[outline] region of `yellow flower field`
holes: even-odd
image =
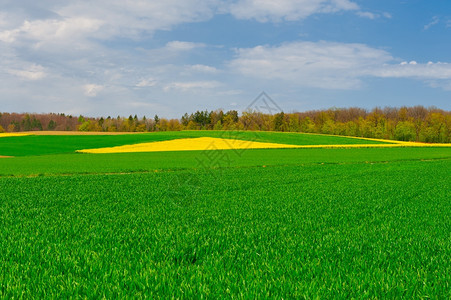
[[[447,144],[431,144],[408,142],[398,142],[390,144],[357,144],[335,145],[295,145],[271,143],[258,142],[228,139],[205,137],[199,138],[188,138],[163,141],[120,146],[104,148],[77,150],[80,153],[95,153],[99,154],[106,153],[121,153],[144,152],[180,151],[205,150],[219,150],[242,149],[263,149],[286,148],[381,148],[404,147],[450,147],[451,145]]]
[[[298,148],[298,146],[272,143],[267,143],[227,139],[204,137],[199,138],[188,138],[146,143],[105,148],[79,150],[76,152],[87,153],[114,153],[137,152],[149,152],[172,151],[208,150],[246,149],[259,149],[282,148]]]
[[[0,133],[0,138],[3,137],[12,137],[23,136],[32,135],[29,133]]]
[[[407,142],[397,142],[399,143],[387,144],[352,144],[330,145],[308,145],[296,146],[296,148],[379,148],[412,147],[451,147],[451,144],[429,144],[425,143]]]

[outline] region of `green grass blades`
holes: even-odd
[[[377,144],[382,142],[343,137],[295,133],[267,132],[231,131],[180,131],[178,132],[160,132],[139,134],[123,135],[98,135],[88,136],[84,135],[66,136],[57,135],[43,136],[28,136],[0,138],[0,155],[11,156],[26,156],[52,154],[72,153],[77,150],[94,148],[109,147],[149,142],[160,141],[182,138],[211,137],[216,137],[274,143],[301,145],[322,145],[345,144]]]
[[[0,176],[26,176],[82,174],[151,172],[166,170],[195,169],[201,169],[205,167],[227,168],[234,167],[243,167],[287,165],[318,164],[325,163],[334,164],[368,162],[381,162],[411,160],[423,160],[451,158],[451,148],[368,148],[346,149],[272,149],[250,150],[228,150],[215,152],[207,151],[168,152],[138,153],[104,154],[64,154],[8,158],[0,159]]]
[[[224,298],[421,298],[450,299],[451,249],[451,205],[449,200],[451,156],[451,148],[278,149],[106,154],[94,155],[73,153],[75,149],[93,148],[188,137],[208,136],[283,143],[308,144],[369,143],[361,140],[316,135],[214,131],[210,132],[179,132],[113,136],[35,136],[0,139],[0,153],[17,157],[0,159],[0,298]]]
[[[373,164],[366,163],[253,167],[200,170],[192,169],[141,174],[48,176],[32,178],[0,178],[0,298],[64,298],[68,297],[95,298],[157,297],[166,298],[352,298],[450,298],[451,266],[451,246],[450,159],[435,161],[408,161]],[[183,192],[185,197],[174,197]]]

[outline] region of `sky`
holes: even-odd
[[[265,92],[284,112],[357,106],[364,108],[424,105],[451,110],[451,0],[178,0],[153,1],[149,0],[71,0],[63,1],[39,0],[0,0],[0,112],[60,113],[89,116],[155,116],[177,118],[197,110],[245,110],[261,92]]]

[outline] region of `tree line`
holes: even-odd
[[[248,130],[317,133],[349,136],[435,143],[451,143],[451,112],[433,107],[416,106],[396,108],[388,107],[369,110],[354,107],[348,108],[333,108],[325,110],[315,110],[303,112],[267,114],[256,111],[246,111],[240,114],[235,110],[196,111],[190,114],[186,113],[179,119],[171,119],[161,118],[156,115],[152,118],[134,116],[124,117],[102,117],[98,118],[60,114],[0,113],[0,132],[45,131],[93,131],[116,132],[142,132],[165,131],[194,130]]]

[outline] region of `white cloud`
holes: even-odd
[[[29,39],[39,46],[46,42],[55,42],[62,41],[69,45],[69,41],[77,45],[86,45],[90,39],[106,40],[119,37],[138,39],[153,33],[157,30],[168,30],[181,23],[204,21],[209,19],[213,16],[219,0],[196,0],[138,1],[106,0],[89,1],[82,0],[66,2],[44,1],[25,3],[18,5],[11,3],[4,4],[3,10],[11,11],[7,14],[0,13],[0,41],[9,43],[22,42],[28,44]]]
[[[437,63],[429,62],[424,64],[418,63],[415,61],[408,62],[410,63],[403,62],[399,64],[384,65],[371,71],[370,74],[374,76],[386,78],[413,78],[423,80],[451,80],[451,64],[438,62]]]
[[[85,0],[65,2],[45,1],[36,2],[24,0],[23,6],[13,3],[4,4],[4,11],[10,8],[12,13],[5,14],[0,12],[0,41],[12,42],[20,38],[29,38],[41,41],[84,38],[93,38],[106,40],[117,37],[140,39],[145,34],[151,34],[158,30],[169,30],[179,24],[204,21],[211,19],[215,14],[222,13],[231,14],[240,19],[253,19],[263,21],[299,20],[318,13],[333,13],[341,11],[358,10],[358,5],[350,0],[239,0],[233,1],[211,0],[193,0],[139,1],[105,0],[90,1]],[[24,20],[18,26],[17,22],[20,19]]]
[[[63,20],[50,19],[48,20],[24,21],[23,25],[16,29],[0,32],[0,40],[9,43],[14,43],[18,38],[35,41],[41,44],[47,41],[60,41],[67,42],[68,40],[72,40],[80,38],[91,32],[96,32],[100,27],[103,21],[87,18],[70,18]]]
[[[158,81],[153,78],[146,78],[148,79],[143,79],[136,84],[136,87],[152,87],[156,85]]]
[[[192,50],[196,48],[200,48],[205,47],[205,44],[201,43],[197,43],[181,41],[172,41],[167,43],[165,48],[170,51],[188,51]]]
[[[218,73],[219,71],[217,68],[210,66],[199,64],[195,64],[197,65],[193,65],[187,66],[187,68],[190,72],[191,71],[202,73],[207,73],[211,74]]]
[[[40,65],[32,64],[32,65],[25,69],[10,69],[9,68],[8,73],[19,77],[22,79],[29,80],[37,80],[42,79],[46,77],[45,69],[41,66]]]
[[[15,41],[15,36],[16,32],[13,30],[8,30],[0,32],[0,41],[7,43],[11,43]]]
[[[380,16],[374,13],[370,12],[359,11],[358,13],[357,11],[357,15],[361,17],[367,18],[373,20],[379,17]]]
[[[193,82],[173,82],[165,86],[164,89],[165,91],[176,90],[186,91],[193,90],[213,89],[221,86],[222,85],[220,82],[216,81],[195,81]]]
[[[428,30],[433,26],[439,23],[440,22],[440,18],[438,16],[434,16],[432,19],[432,21],[424,26],[423,28],[424,30]]]
[[[446,91],[451,91],[451,80],[446,81],[442,81],[432,80],[428,82],[430,87],[435,88],[440,88]]]
[[[83,86],[84,92],[84,94],[88,97],[96,97],[98,93],[102,91],[104,88],[104,86],[95,84],[87,84]]]
[[[214,10],[217,4],[217,0],[192,0],[140,1],[104,0],[90,1],[85,0],[71,3],[56,10],[61,16],[87,16],[91,18],[103,20],[106,25],[103,33],[105,39],[112,36],[135,37],[139,38],[140,32],[148,32],[152,33],[156,30],[169,30],[174,26],[182,23],[202,21],[211,18],[214,14]]]
[[[425,81],[432,80],[446,80],[451,81],[451,64],[443,63],[431,63],[421,64],[414,61],[397,63],[391,63],[394,59],[388,52],[361,44],[332,43],[324,41],[320,42],[297,42],[284,44],[278,47],[262,46],[237,50],[237,57],[228,64],[232,71],[250,77],[266,80],[280,80],[290,82],[300,86],[327,89],[356,89],[362,86],[363,79],[367,77],[394,78],[412,78]]]
[[[374,20],[383,17],[389,19],[393,18],[392,17],[391,14],[387,13],[388,12],[379,13],[364,11],[359,11],[355,13],[362,18],[366,18],[372,20]]]
[[[284,44],[278,47],[260,46],[248,49],[238,49],[237,58],[230,63],[230,67],[234,70],[245,75],[267,79],[278,79],[290,81],[303,86],[331,89],[351,89],[358,88],[361,84],[360,76],[364,70],[381,64],[392,59],[389,53],[382,50],[371,48],[362,44],[351,44],[323,42],[297,42]]]
[[[392,18],[392,15],[391,14],[387,12],[383,12],[382,14],[385,18],[390,19]]]
[[[272,0],[240,0],[230,5],[229,9],[230,13],[239,19],[255,19],[261,22],[286,20],[291,21],[303,19],[311,15],[321,13],[334,13],[339,11],[356,10],[359,8],[357,4],[348,0],[280,0],[276,1]]]

